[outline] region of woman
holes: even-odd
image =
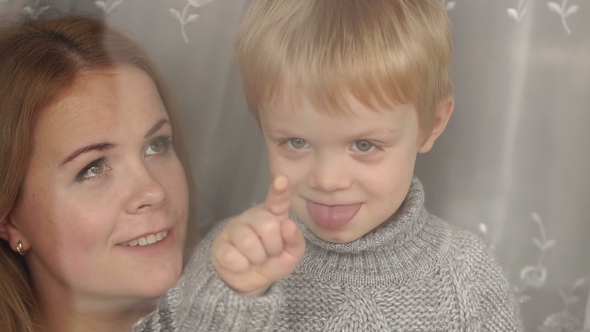
[[[275,249],[266,260],[236,268],[234,259],[251,260],[252,252],[226,241],[217,246],[217,255],[210,253],[212,235],[192,256],[185,275],[179,280],[182,269],[189,208],[188,199],[192,181],[180,120],[160,73],[141,49],[121,34],[92,19],[77,17],[28,22],[20,26],[0,29],[0,212],[0,325],[3,331],[131,331],[262,331],[270,329],[280,306],[280,287],[273,284],[294,270],[304,251],[304,239],[293,222],[277,229],[274,215],[267,211],[266,225],[282,233],[265,242]],[[282,206],[286,217],[288,206],[287,188],[282,188],[282,195],[271,195],[268,202],[245,212],[243,217],[260,214],[257,210]],[[256,296],[240,287],[248,277],[256,283],[272,284],[269,290]],[[229,263],[219,275],[211,256],[221,257]],[[259,230],[237,240],[242,243],[260,240]],[[227,239],[234,235],[231,228],[220,232],[218,238]],[[294,258],[290,253],[293,242],[297,253]]]
[[[0,229],[0,323],[3,331],[82,331],[86,330],[124,331],[140,318],[154,309],[156,299],[177,282],[181,272],[189,208],[187,180],[193,182],[180,126],[181,120],[160,73],[142,50],[123,35],[91,19],[70,17],[58,19],[28,22],[20,26],[0,29]]]

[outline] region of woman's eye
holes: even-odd
[[[307,147],[308,144],[307,141],[299,138],[292,138],[287,141],[287,145],[291,148],[296,149],[302,149],[306,147]]]
[[[166,151],[170,145],[171,143],[170,137],[158,137],[149,145],[146,151],[147,156],[148,155],[153,155],[160,154]]]
[[[83,169],[76,177],[77,181],[87,180],[101,175],[104,172],[105,168],[106,159],[105,158],[101,158],[92,162]]]
[[[353,149],[362,152],[369,152],[375,149],[375,145],[368,141],[362,140],[358,141],[356,141],[353,146]]]

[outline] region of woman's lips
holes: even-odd
[[[166,230],[160,232],[141,237],[138,238],[133,240],[126,243],[122,243],[121,245],[134,247],[135,246],[139,245],[140,246],[144,246],[153,244],[161,241],[167,237],[168,235],[168,231]]]
[[[307,210],[314,223],[321,227],[329,229],[336,229],[344,226],[354,217],[361,207],[361,203],[345,205],[325,205],[307,200],[306,203]]]

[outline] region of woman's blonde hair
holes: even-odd
[[[235,44],[235,54],[238,67],[241,73],[245,95],[251,111],[257,118],[260,107],[276,98],[283,89],[291,89],[295,95],[307,98],[317,109],[332,112],[347,111],[344,94],[350,94],[370,108],[391,107],[398,103],[412,102],[416,106],[422,131],[430,132],[434,112],[439,102],[445,97],[452,95],[451,68],[452,53],[451,24],[443,5],[439,0],[254,0],[251,5],[238,32]]]
[[[78,76],[85,71],[106,69],[119,65],[131,65],[141,68],[151,77],[157,88],[170,119],[173,133],[173,146],[184,168],[191,196],[196,193],[183,130],[181,117],[161,73],[143,50],[127,37],[97,20],[75,16],[26,22],[17,26],[0,28],[0,218],[0,222],[8,215],[18,198],[28,165],[33,142],[32,137],[39,114],[66,91],[74,85]],[[35,300],[24,259],[13,251],[5,240],[0,240],[0,320],[3,330],[17,332],[31,332],[34,326]],[[187,235],[194,233],[194,223],[189,222]],[[195,209],[191,206],[189,215],[194,216]],[[196,241],[194,237],[186,236],[188,241]]]

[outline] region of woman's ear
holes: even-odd
[[[14,220],[10,213],[0,220],[0,237],[8,242],[11,248],[16,251],[17,246],[19,242],[22,244],[22,249],[26,251],[30,248],[28,241],[24,235],[20,230]]]
[[[8,215],[4,216],[0,219],[0,238],[5,239],[3,240],[9,241],[8,222]]]
[[[438,106],[435,113],[434,125],[430,134],[424,142],[420,149],[417,151],[420,153],[425,153],[431,150],[436,140],[442,133],[446,127],[451,116],[453,112],[454,108],[455,101],[453,96],[448,96],[439,102]]]

